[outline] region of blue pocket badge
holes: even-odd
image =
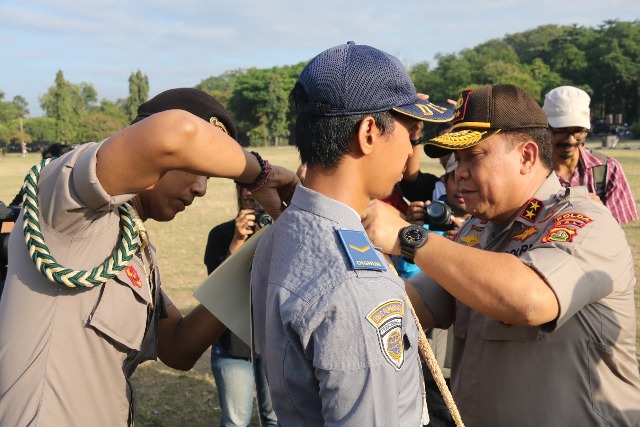
[[[354,270],[371,270],[386,271],[386,267],[380,259],[372,244],[369,240],[364,232],[351,230],[337,230],[337,232]]]

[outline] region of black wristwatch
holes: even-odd
[[[420,225],[413,224],[411,225],[400,229],[398,236],[399,236],[401,253],[402,256],[407,262],[414,263],[414,256],[417,249],[421,247],[427,242],[429,231]]]

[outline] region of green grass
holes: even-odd
[[[163,287],[177,307],[186,312],[198,303],[192,296],[193,291],[206,277],[206,270],[203,263],[203,255],[208,233],[212,227],[233,217],[236,213],[235,191],[232,181],[219,179],[209,179],[207,195],[196,200],[192,206],[169,223],[148,222],[147,226],[152,239],[159,252]],[[168,368],[160,362],[147,362],[136,371],[133,380],[138,402],[137,426],[210,426],[219,424],[219,408],[213,380],[209,367],[209,352],[207,352],[190,372],[181,372]],[[40,158],[38,154],[30,154],[25,159],[11,154],[0,160],[0,200],[9,203],[20,187],[23,177]],[[621,161],[637,202],[640,195],[640,150],[602,150]],[[258,150],[274,164],[279,164],[294,170],[298,165],[298,153],[293,147],[271,147]],[[623,227],[634,254],[634,259],[638,260],[640,255],[640,221]],[[440,174],[441,168],[438,162],[422,156],[421,167],[423,171]],[[636,306],[640,314],[640,301],[636,292]],[[637,261],[635,267],[636,276],[640,278],[640,271]],[[258,425],[255,413],[252,425]],[[633,145],[625,142],[623,146]],[[590,143],[594,147],[600,144]]]

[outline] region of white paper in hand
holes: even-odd
[[[248,239],[243,245],[212,272],[193,294],[195,298],[241,339],[251,347],[250,312],[250,277],[252,260],[259,241],[267,227],[264,227]]]

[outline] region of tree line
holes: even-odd
[[[613,124],[640,122],[640,21],[607,20],[596,27],[551,24],[489,41],[455,53],[439,53],[432,64],[426,61],[410,65],[408,71],[418,91],[429,94],[432,101],[446,106],[446,99],[456,99],[461,90],[487,84],[513,83],[521,87],[542,104],[546,91],[561,85],[574,85],[590,93],[592,118],[601,118]],[[98,104],[98,94],[90,83],[75,84],[65,80],[62,70],[57,72],[53,85],[39,99],[44,117],[30,117],[26,100],[19,95],[10,101],[4,100],[4,93],[0,90],[0,147],[21,142],[44,144],[55,142],[78,143],[88,141],[99,141],[125,126],[134,118],[138,105],[148,99],[149,83],[147,76],[139,70],[129,76],[129,97],[113,101],[102,99]],[[297,64],[262,69],[254,68],[233,70],[203,79],[196,87],[210,93],[226,106],[236,121],[242,145],[278,145],[290,143],[294,111],[287,97],[306,61]]]

